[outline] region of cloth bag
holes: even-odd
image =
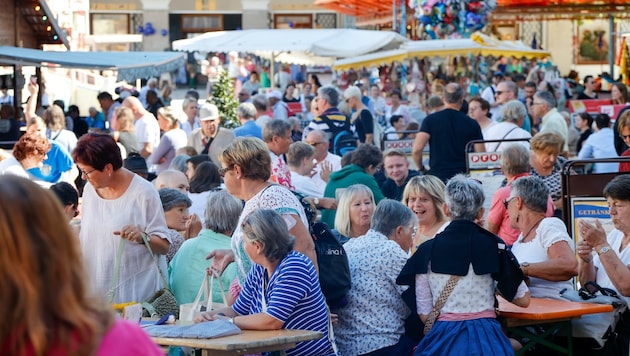
[[[163,283],[164,287],[158,291],[148,299],[141,303],[143,310],[143,317],[147,317],[160,318],[166,315],[171,314],[177,318],[179,314],[178,304],[174,295],[168,287],[168,283],[163,272],[159,267],[156,257],[153,253],[149,243],[147,234],[143,234],[143,240],[159,273]],[[112,303],[116,293],[119,278],[122,255],[126,241],[125,239],[121,239],[118,250],[115,264],[114,277],[112,280],[112,285],[106,296],[111,304]]]
[[[622,314],[627,308],[627,304],[624,298],[620,297],[615,291],[607,288],[603,288],[594,282],[587,282],[579,291],[571,290],[564,290],[560,292],[562,297],[571,301],[613,305],[614,310],[611,312],[584,315],[580,318],[572,320],[572,333],[573,337],[582,338],[589,338],[595,340],[599,348],[603,347],[613,334],[616,326],[620,319]]]
[[[179,310],[179,319],[182,321],[193,321],[195,314],[204,311],[209,311],[221,308],[227,306],[226,298],[223,286],[220,277],[216,271],[212,271],[212,273],[205,276],[203,280],[197,295],[193,303],[185,303],[180,305]],[[221,294],[223,303],[216,303],[212,302],[213,288],[214,284],[212,279],[217,279]],[[205,301],[201,299],[205,293]]]

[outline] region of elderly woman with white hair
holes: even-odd
[[[501,239],[476,224],[475,220],[483,217],[484,192],[481,183],[457,174],[447,182],[445,190],[445,212],[452,220],[442,233],[423,243],[408,261],[398,277],[397,283],[411,286],[405,293],[412,294],[413,298],[403,299],[416,301],[408,306],[418,313],[425,325],[425,335],[418,345],[414,355],[472,355],[513,355],[512,347],[496,319],[495,306],[495,289],[507,300],[522,307],[529,306],[529,293],[517,261]],[[436,305],[440,300],[445,301],[441,308]]]
[[[207,252],[219,249],[230,249],[230,236],[236,227],[242,210],[241,202],[225,191],[215,191],[208,195],[205,211],[205,224],[206,228],[201,231],[196,238],[185,241],[169,265],[168,274],[169,284],[179,304],[193,302],[201,284],[206,275],[206,271],[213,260],[206,260]],[[223,292],[227,294],[230,285],[236,277],[237,272],[236,264],[229,264],[220,276],[224,288]],[[215,279],[212,298],[214,302],[223,302],[218,282]],[[227,302],[231,304],[232,298]]]
[[[350,121],[355,125],[358,138],[361,143],[375,144],[374,137],[374,120],[372,115],[368,108],[363,103],[361,90],[355,86],[350,86],[345,91],[343,95],[344,99],[347,104],[349,109],[354,110]]]
[[[518,100],[512,100],[503,105],[502,112],[503,121],[489,128],[484,136],[485,140],[527,139],[532,137],[530,133],[521,128],[525,119],[527,118],[527,110],[524,104]],[[491,142],[486,144],[486,152],[497,152],[503,150],[516,142]],[[529,145],[528,141],[521,141],[520,143],[529,149]]]

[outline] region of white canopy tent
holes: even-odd
[[[409,40],[395,32],[346,29],[255,29],[247,30],[211,32],[189,39],[173,41],[173,49],[181,51],[221,52],[233,51],[247,53],[251,53],[280,62],[311,65],[332,65],[335,59],[357,56],[377,51],[389,50],[398,48]]]
[[[443,57],[451,55],[466,55],[470,54],[474,55],[491,56],[510,56],[532,58],[545,58],[551,56],[548,51],[532,49],[520,41],[501,41],[479,33],[474,33],[470,39],[450,39],[442,40],[410,41],[406,43],[399,49],[368,54],[351,58],[342,59],[335,62],[333,67],[338,70],[384,65],[389,64],[394,61],[401,61],[408,58],[421,57]]]
[[[162,73],[176,70],[185,64],[186,55],[178,52],[71,52],[44,51],[33,49],[5,46],[0,46],[0,64],[45,67],[54,67],[79,68],[103,70],[113,70],[117,72],[117,80],[122,81],[133,82],[134,80],[152,77],[159,77]]]

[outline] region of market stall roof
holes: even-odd
[[[627,0],[497,0],[497,7],[491,16],[494,21],[537,20],[535,21],[548,20],[560,20],[583,19],[606,18],[609,14],[613,14],[617,18],[630,18],[630,2]]]
[[[380,50],[386,50],[398,48],[404,43],[410,41],[396,32],[347,29],[254,29],[246,30],[210,32],[190,39],[173,41],[173,49],[181,51],[224,52],[234,51],[252,53],[269,58],[273,56],[276,61],[299,64],[328,65],[332,64],[336,58],[352,57]]]
[[[0,46],[0,64],[32,66],[80,68],[103,70],[113,70],[117,71],[118,80],[132,81],[136,79],[154,77],[179,68],[185,64],[186,54],[174,52],[78,52],[44,51],[33,49],[5,46]]]
[[[510,56],[532,58],[545,58],[550,56],[549,51],[537,50],[532,49],[519,41],[501,41],[480,33],[473,33],[470,39],[455,39],[420,41],[412,41],[407,43],[400,49],[369,54],[361,56],[339,60],[334,63],[333,67],[338,70],[346,70],[352,68],[368,67],[389,64],[394,61],[400,61],[408,58],[419,57],[439,57],[453,55],[466,55],[470,54],[474,55],[493,56]]]

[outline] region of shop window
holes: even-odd
[[[183,37],[188,38],[196,36],[194,35],[202,34],[207,32],[223,30],[223,19],[222,15],[182,15],[182,21],[181,25]]]
[[[95,35],[126,34],[130,34],[130,20],[128,14],[109,14],[91,13],[91,34]]]
[[[309,29],[313,28],[312,19],[312,14],[274,14],[274,20],[275,28],[279,29],[298,28],[305,28]]]

